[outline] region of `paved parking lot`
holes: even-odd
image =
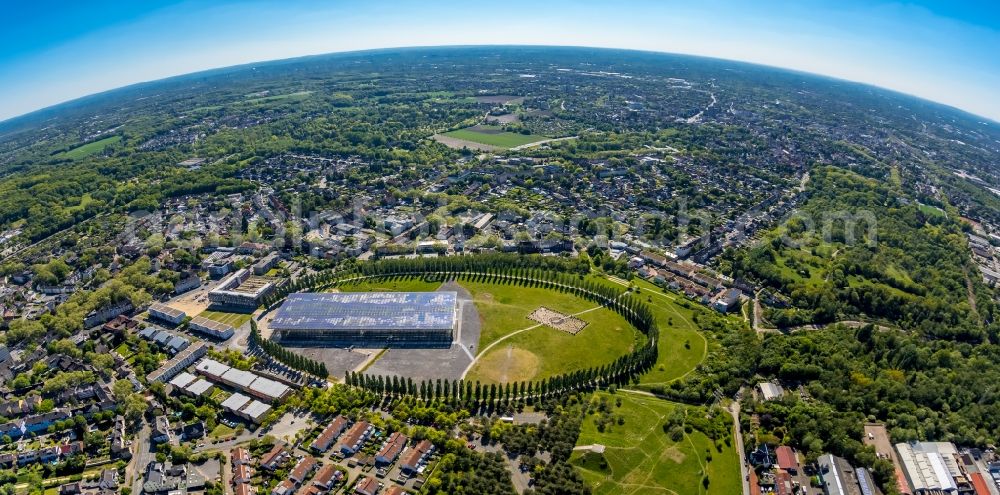
[[[454,291],[458,293],[459,315],[455,341],[448,349],[390,349],[366,370],[366,373],[378,375],[395,375],[411,377],[415,380],[438,378],[456,380],[461,378],[464,371],[473,360],[480,336],[481,324],[477,310],[468,291],[457,284],[450,282],[440,286],[439,291]]]

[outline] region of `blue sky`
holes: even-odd
[[[233,64],[347,50],[422,45],[487,44],[543,44],[630,48],[711,56],[784,67],[874,84],[948,104],[1000,121],[1000,1],[926,0],[903,2],[851,0],[693,0],[629,1],[507,0],[492,2],[420,0],[408,1],[236,1],[94,0],[90,2],[35,0],[27,2],[4,2],[0,24],[0,120],[88,94],[143,81]]]

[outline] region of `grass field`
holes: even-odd
[[[733,447],[724,445],[721,451],[717,450],[714,441],[696,429],[676,442],[670,439],[662,427],[669,415],[677,408],[689,408],[689,414],[705,413],[702,409],[669,402],[652,397],[624,392],[613,395],[599,391],[595,396],[608,398],[612,405],[616,399],[621,399],[621,407],[613,407],[613,414],[624,419],[624,425],[612,424],[600,433],[594,421],[596,416],[588,416],[584,420],[577,446],[600,444],[606,447],[603,456],[584,450],[575,451],[570,460],[579,470],[595,495],[623,494],[628,495],[663,494],[690,495],[696,494],[719,495],[737,494],[742,492],[738,457]],[[708,476],[709,484],[707,491],[702,485],[703,474]]]
[[[667,292],[644,280],[637,280],[635,285],[641,289],[641,299],[653,309],[661,336],[658,346],[658,360],[652,369],[640,377],[640,385],[655,385],[664,384],[682,377],[691,371],[706,358],[708,350],[708,344],[693,321],[694,310],[682,306],[683,297]]]
[[[540,379],[564,372],[608,363],[645,342],[645,337],[616,313],[573,295],[545,289],[512,285],[463,282],[463,286],[471,292],[479,312],[482,325],[478,354],[498,340],[516,331],[526,330],[508,338],[486,351],[466,377],[486,382],[495,382]],[[564,314],[574,314],[589,324],[575,336],[537,323],[526,317],[541,305]]]
[[[249,321],[252,315],[244,313],[235,313],[206,310],[198,315],[199,316],[233,326],[234,328],[238,328],[248,321]]]
[[[510,148],[547,139],[547,137],[539,135],[526,135],[504,131],[499,127],[493,126],[477,126],[468,128],[451,131],[443,134],[443,135],[462,140],[504,148]]]
[[[102,151],[105,147],[119,143],[121,140],[121,135],[115,135],[106,138],[88,143],[78,146],[60,154],[61,157],[75,159],[81,158],[95,154]]]

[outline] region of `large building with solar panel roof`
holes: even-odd
[[[269,324],[275,338],[282,341],[309,344],[368,347],[447,347],[451,344],[457,319],[457,292],[390,292],[298,293],[290,295]]]

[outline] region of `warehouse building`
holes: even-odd
[[[276,287],[277,280],[270,278],[255,276],[247,269],[241,269],[222,281],[217,288],[209,292],[209,299],[213,304],[225,307],[250,310],[256,309],[260,304],[261,299],[271,293]]]
[[[895,445],[897,451],[908,482],[915,495],[924,495],[951,494],[958,493],[958,487],[953,476],[953,472],[958,470],[953,453],[955,447],[950,444],[934,442],[918,442],[916,443],[899,443]]]
[[[283,399],[289,395],[291,388],[285,384],[258,375],[252,372],[237,369],[211,359],[204,359],[196,365],[195,370],[209,380],[226,385],[263,401],[270,402]]]
[[[377,347],[447,347],[451,344],[457,319],[457,292],[367,292],[363,293],[292,293],[277,312],[270,325],[276,339],[283,341],[342,346]]]

